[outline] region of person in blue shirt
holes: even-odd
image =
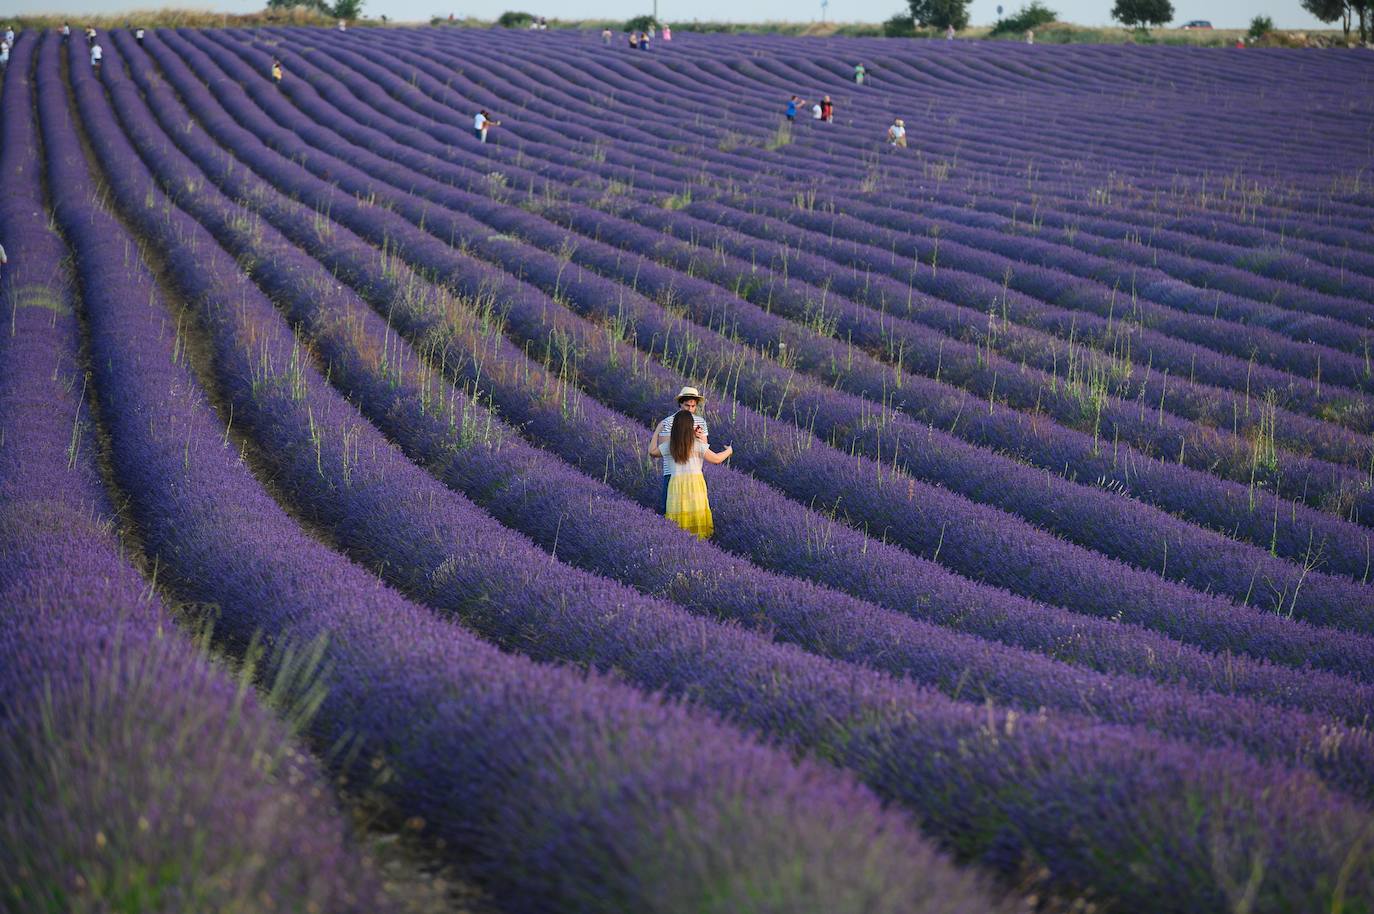
[[[785,115],[789,122],[794,122],[799,108],[805,101],[796,95],[792,95],[787,104]]]

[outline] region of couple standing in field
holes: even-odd
[[[649,457],[662,460],[663,478],[661,508],[666,517],[701,539],[708,539],[713,533],[713,523],[703,471],[704,463],[720,464],[732,455],[734,449],[728,445],[722,452],[711,452],[708,441],[709,427],[698,411],[704,399],[695,387],[683,387],[677,397],[678,411],[662,420],[658,425],[648,447]]]

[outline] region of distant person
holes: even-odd
[[[856,84],[863,85],[866,77],[866,69],[862,63],[857,63],[854,69],[854,80]]]
[[[89,25],[84,28],[86,40],[88,41],[88,45],[95,42],[97,34],[95,28]]]
[[[474,136],[483,144],[487,143],[488,130],[493,127],[500,126],[500,122],[492,120],[488,112],[484,109],[476,114],[474,118]]]
[[[670,26],[665,24],[663,28],[662,36],[662,40],[669,43],[672,39],[671,29]]]
[[[828,123],[833,123],[834,117],[834,106],[829,95],[825,95],[820,103],[821,109],[822,120]]]
[[[10,58],[10,46],[8,42],[0,38],[0,68],[7,68]]]
[[[787,103],[785,111],[785,117],[790,122],[795,122],[798,111],[800,105],[804,104],[804,100],[795,94],[790,97]]]
[[[601,35],[604,45],[608,46],[612,43],[613,33],[611,29],[608,27],[603,29]]]
[[[664,516],[703,541],[713,536],[714,527],[703,470],[704,463],[721,464],[733,454],[732,446],[718,453],[710,450],[705,431],[695,425],[695,415],[684,408],[673,417],[668,441],[661,445],[664,465],[670,470]]]
[[[639,48],[642,50],[646,51],[650,50],[651,35],[648,31],[641,33]]]
[[[135,37],[138,44],[143,45],[145,34],[145,28],[140,27],[135,30]]]
[[[1029,46],[1034,44],[1034,30],[1028,29],[1026,33],[1026,42]]]
[[[630,48],[635,49],[639,48],[639,32],[630,32],[628,40]]]
[[[340,32],[346,32],[347,28],[346,20],[339,19],[337,23],[337,30]]]
[[[901,118],[895,118],[893,124],[888,128],[887,135],[889,144],[895,147],[905,148],[907,145],[906,133],[904,122]]]
[[[655,460],[663,460],[660,513],[666,514],[669,484],[672,467],[664,458],[663,446],[669,442],[676,413],[666,416],[657,426],[648,448],[649,456]],[[697,413],[704,399],[696,388],[684,385],[679,392],[677,399],[679,411],[685,410],[692,415],[694,424],[705,434],[709,435],[709,428],[705,419]]]
[[[652,40],[656,37],[657,32],[655,26],[651,23],[646,30],[646,37]]]
[[[100,72],[103,55],[103,49],[97,41],[91,45],[90,52],[90,59],[93,72],[98,76]]]
[[[1238,48],[1246,48],[1246,41],[1245,36],[1238,36],[1235,47]]]
[[[8,258],[3,245],[0,245],[0,278],[3,277],[4,268],[8,263]]]
[[[823,109],[821,103],[818,101],[812,104],[812,116],[815,121],[823,121]]]
[[[537,20],[538,29],[542,31],[547,29],[547,22],[545,16],[540,16]]]
[[[69,40],[71,32],[69,24],[70,23],[64,22],[60,29],[61,41],[65,44]]]
[[[3,40],[5,42],[12,47],[14,46],[16,38],[16,34],[14,31],[12,26],[7,26],[4,33]]]
[[[270,72],[272,81],[280,87],[284,78],[284,70],[280,61],[274,58],[272,62]]]
[[[948,25],[947,24],[946,35],[946,41],[953,41],[956,33],[952,23]]]

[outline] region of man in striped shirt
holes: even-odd
[[[654,460],[659,460],[663,469],[660,505],[660,513],[666,515],[668,486],[672,470],[667,462],[662,460],[661,446],[669,440],[675,413],[669,415],[658,424],[648,449],[649,454]],[[694,426],[709,436],[709,428],[703,417],[698,414],[698,409],[704,399],[696,387],[684,386],[677,396],[677,402],[680,408],[693,414]]]

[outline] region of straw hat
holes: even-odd
[[[704,398],[696,387],[683,386],[676,398],[677,402],[681,403],[685,399],[697,399],[699,403],[704,402]]]

